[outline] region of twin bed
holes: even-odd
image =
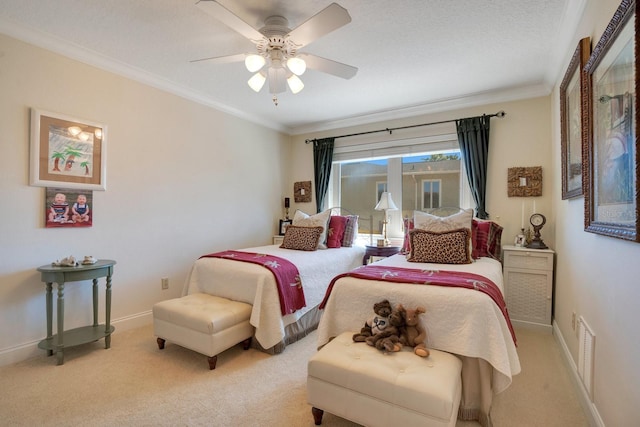
[[[479,420],[482,425],[490,425],[490,409],[494,394],[502,392],[511,384],[512,376],[520,372],[515,336],[502,297],[504,293],[500,249],[501,227],[489,221],[471,221],[471,211],[461,211],[443,218],[416,213],[414,224],[406,223],[405,254],[398,254],[375,263],[373,269],[361,265],[365,247],[357,246],[312,250],[284,249],[275,245],[243,249],[243,251],[277,256],[293,262],[300,272],[307,306],[290,314],[282,314],[274,274],[260,265],[219,258],[201,258],[195,262],[184,289],[184,294],[203,292],[252,304],[251,323],[256,329],[255,338],[262,350],[278,354],[290,343],[302,338],[314,329],[318,328],[318,347],[322,346],[341,333],[347,331],[359,331],[364,321],[371,316],[374,303],[386,298],[394,304],[400,303],[407,307],[423,306],[427,309],[421,320],[427,332],[427,347],[457,354],[463,360],[463,392],[459,418]],[[402,283],[397,279],[390,282],[384,279],[407,269],[416,273],[445,276],[448,271],[461,272],[467,283],[460,287],[435,283],[431,286]],[[349,273],[368,270],[386,271],[379,279]],[[467,232],[458,226],[468,222],[471,226]],[[481,291],[491,283],[493,294]],[[413,226],[421,232],[409,233]],[[460,263],[459,255],[469,261]]]
[[[242,249],[242,252],[275,256],[293,263],[298,269],[303,288],[306,306],[290,314],[282,314],[275,275],[262,265],[215,257],[202,257],[195,262],[185,284],[183,295],[202,292],[250,304],[252,308],[250,322],[255,328],[254,346],[271,354],[281,353],[287,345],[298,340],[317,328],[322,313],[318,308],[333,277],[362,265],[365,247],[355,243],[358,227],[358,217],[339,207],[335,207],[315,215],[308,215],[296,210],[292,225],[286,229],[283,245],[272,245]],[[308,242],[303,236],[293,234],[308,231],[319,226],[324,228],[320,236],[313,236],[319,240],[310,247],[305,247]]]
[[[260,265],[220,258],[202,257],[195,262],[188,277],[183,294],[202,292],[251,304],[252,308],[250,323],[256,328],[255,338],[261,349],[273,354],[282,352],[287,345],[305,336],[317,327],[321,314],[318,307],[332,278],[337,275],[361,265],[365,247],[357,246],[307,251],[284,249],[276,245],[242,249],[246,252],[273,255],[290,261],[297,266],[303,284],[306,307],[289,314],[282,316],[279,297],[274,276],[269,270]]]

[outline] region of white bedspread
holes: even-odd
[[[496,394],[503,391],[511,384],[512,376],[520,372],[519,358],[506,321],[501,311],[488,295],[471,289],[384,282],[345,277],[339,279],[335,284],[318,328],[318,345],[322,346],[332,338],[345,331],[359,331],[366,319],[373,314],[372,308],[374,303],[386,298],[393,304],[401,303],[406,307],[424,306],[427,312],[421,316],[421,321],[427,332],[427,347],[466,356],[484,359],[493,366],[493,389]],[[502,265],[497,261],[489,258],[482,258],[466,265],[427,264],[407,262],[404,255],[394,255],[375,264],[409,268],[423,268],[462,271],[483,275],[491,280],[503,291]]]
[[[274,276],[268,269],[260,265],[244,262],[218,258],[199,258],[193,265],[183,290],[183,295],[202,292],[247,303],[253,305],[250,322],[256,329],[255,337],[263,348],[268,349],[279,343],[285,336],[285,326],[296,321],[303,315],[321,302],[331,279],[337,275],[361,265],[364,252],[364,246],[358,246],[318,250],[311,252],[283,249],[276,245],[240,249],[243,251],[268,254],[286,259],[296,265],[300,274],[305,295],[306,307],[294,313],[282,317],[277,287]]]

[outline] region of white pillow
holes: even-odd
[[[433,232],[444,232],[456,230],[462,228],[469,229],[470,236],[472,229],[473,209],[466,209],[446,217],[441,217],[420,211],[414,211],[414,228],[421,229]],[[470,247],[470,253],[472,253],[473,247],[470,239],[469,243]]]
[[[293,219],[292,225],[304,227],[314,227],[319,226],[323,227],[323,231],[320,237],[318,245],[318,249],[326,249],[327,247],[326,243],[328,226],[331,214],[331,210],[327,210],[323,212],[313,215],[309,215],[299,210],[296,210]]]

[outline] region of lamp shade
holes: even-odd
[[[304,60],[300,58],[294,57],[288,59],[286,64],[287,64],[288,69],[294,74],[299,76],[303,74],[306,70],[306,64]]]
[[[265,64],[265,58],[259,55],[253,54],[249,54],[245,59],[245,65],[248,71],[252,72],[256,72],[260,70]]]
[[[304,87],[304,85],[302,81],[295,75],[291,75],[287,80],[288,85],[290,89],[293,94],[296,94],[301,91]]]
[[[255,92],[259,92],[265,83],[266,81],[266,77],[260,72],[258,72],[252,77],[248,80],[248,84]]]
[[[394,202],[393,201],[391,195],[391,193],[387,192],[383,192],[381,195],[379,202],[377,204],[374,209],[377,210],[396,210],[398,209]]]

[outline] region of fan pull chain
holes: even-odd
[[[275,106],[277,107],[278,105],[278,99],[276,95],[274,93],[272,100]]]

